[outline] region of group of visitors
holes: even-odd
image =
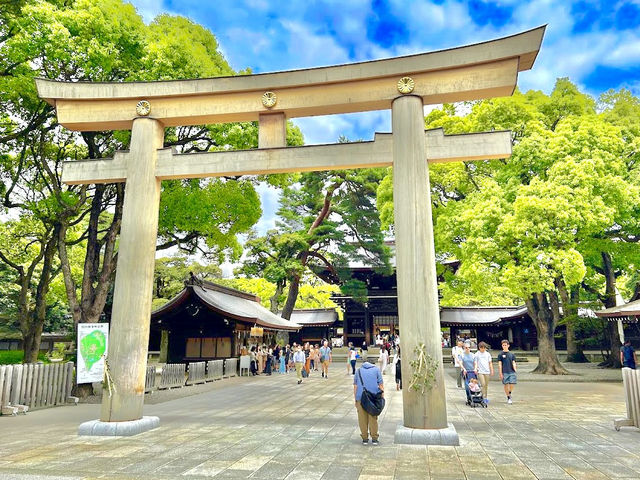
[[[281,362],[283,359],[285,354],[284,350],[278,344],[271,347],[264,345],[259,345],[257,346],[252,346],[248,351],[246,347],[242,347],[240,352],[241,356],[248,355],[250,356],[250,371],[251,375],[258,375],[262,374],[271,375],[273,371],[279,371]]]
[[[347,363],[346,365],[347,375],[356,375],[356,364],[358,359],[363,359],[363,364],[368,362],[368,346],[365,340],[359,350],[349,341],[348,346]],[[399,390],[402,388],[401,363],[399,337],[396,335],[391,337],[394,342],[394,352],[391,364],[395,373],[396,389]],[[383,343],[380,348],[377,364],[381,374],[385,374],[390,361],[390,351],[387,347],[387,345]]]
[[[294,370],[298,373],[298,384],[302,383],[302,378],[309,376],[311,372],[321,369],[323,378],[328,378],[328,367],[331,360],[331,349],[328,345],[328,341],[324,340],[322,348],[317,345],[312,345],[308,342],[301,346],[296,343],[282,347],[278,345],[270,347],[266,345],[252,346],[248,351],[246,347],[241,348],[241,355],[250,355],[250,375],[258,375],[263,374],[270,375],[275,371],[282,375]]]
[[[375,345],[381,348],[384,347],[387,352],[392,352],[398,347],[400,342],[400,338],[398,334],[394,332],[389,334],[387,333],[382,334],[379,330],[375,338]]]
[[[470,343],[459,339],[456,346],[452,348],[452,354],[454,366],[457,371],[456,379],[458,388],[462,388],[463,381],[468,405],[472,404],[472,393],[481,392],[483,401],[486,406],[489,402],[488,395],[489,378],[494,375],[494,370],[492,357],[485,342],[480,342],[477,353],[470,352]],[[517,367],[515,355],[509,351],[510,343],[506,339],[501,342],[502,350],[497,356],[499,376],[502,381],[507,403],[512,405],[512,394],[514,386],[517,382]]]
[[[402,389],[401,354],[398,335],[393,335],[387,338],[377,335],[376,342],[380,348],[377,365],[368,361],[368,347],[365,341],[359,349],[349,342],[347,361],[347,375],[353,375],[354,397],[362,443],[367,446],[370,437],[373,445],[379,445],[378,416],[384,405],[384,384],[383,375],[389,364],[389,360],[392,348],[394,352],[392,363],[395,369],[396,389]],[[326,339],[321,347],[307,342],[303,345],[293,344],[282,347],[254,346],[247,352],[251,357],[251,374],[256,375],[263,373],[269,375],[275,370],[284,375],[295,369],[298,384],[310,376],[311,372],[321,370],[322,378],[328,378],[328,369],[332,359],[332,351]],[[493,359],[486,342],[479,342],[477,353],[471,353],[471,343],[458,339],[452,350],[453,363],[457,371],[457,387],[465,389],[468,405],[472,405],[472,394],[480,395],[485,404],[489,403],[488,392],[489,382],[494,373]],[[510,343],[507,339],[501,341],[502,350],[496,357],[499,376],[502,382],[508,405],[512,403],[513,386],[517,383],[517,367],[515,355],[509,351]],[[636,353],[628,340],[620,351],[621,361],[625,367],[635,368],[637,363]],[[356,363],[360,357],[363,361],[362,366],[356,370]]]

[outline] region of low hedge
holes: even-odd
[[[20,350],[0,350],[0,365],[15,364],[19,364],[23,362],[24,356],[24,351]],[[48,363],[48,360],[43,352],[38,355],[38,360],[44,362]]]

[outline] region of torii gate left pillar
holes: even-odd
[[[446,146],[464,143],[464,138],[449,138],[423,130],[423,103],[440,103],[510,95],[515,87],[518,72],[532,67],[545,29],[541,27],[518,35],[457,49],[366,63],[261,75],[153,83],[91,84],[36,81],[40,96],[56,106],[59,123],[75,130],[133,129],[130,153],[117,153],[112,161],[74,162],[64,166],[63,181],[70,183],[96,183],[127,182],[115,292],[109,369],[117,390],[103,402],[101,420],[86,426],[80,433],[127,435],[154,427],[159,420],[142,416],[147,344],[160,185],[162,179],[369,167],[390,165],[393,158],[399,311],[403,350],[403,376],[410,379],[412,372],[409,362],[414,347],[422,343],[437,365],[435,387],[424,393],[403,391],[404,426],[395,434],[398,443],[456,444],[458,436],[447,427],[433,242],[426,156],[431,160],[448,161],[506,157],[509,151],[486,153],[479,142],[475,153],[467,147],[462,155]],[[393,137],[376,135],[376,142],[279,149],[284,139],[285,118],[386,109],[392,108]],[[264,126],[258,151],[220,152],[182,156],[161,148],[164,127],[257,120]],[[484,134],[488,140],[484,146],[491,150],[497,134],[504,141],[505,133]]]
[[[156,165],[159,149],[163,148],[164,126],[160,121],[150,118],[138,118],[133,121],[130,150],[130,160],[126,165],[127,171],[118,256],[108,359],[109,374],[115,379],[116,388],[111,395],[104,393],[100,420],[104,422],[127,422],[142,419],[150,323],[139,320],[150,318],[155,261],[161,182],[156,176]],[[154,418],[143,422],[154,425],[158,422]]]

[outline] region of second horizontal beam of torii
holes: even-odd
[[[384,167],[392,165],[393,135],[388,133],[376,133],[374,141],[322,145],[231,151],[220,151],[190,154],[178,154],[168,148],[159,150],[155,176],[160,180],[283,173],[292,172]],[[426,159],[430,163],[498,159],[511,156],[511,133],[507,131],[453,135],[444,135],[442,128],[425,130]],[[115,153],[113,159],[92,160],[64,162],[62,180],[66,184],[115,183],[125,182],[127,177],[127,164],[132,154],[126,150]]]

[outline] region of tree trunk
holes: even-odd
[[[556,352],[554,334],[556,323],[550,302],[548,300],[545,293],[538,293],[533,295],[527,302],[528,311],[534,322],[537,332],[538,349],[539,363],[532,373],[548,374],[557,375],[569,373],[559,362]]]
[[[610,254],[607,252],[601,252],[603,271],[605,278],[605,294],[602,300],[605,308],[610,308],[616,306],[616,278]],[[621,348],[620,337],[617,328],[617,322],[613,321],[607,321],[607,326],[608,336],[610,342],[609,355],[599,366],[610,368],[621,368],[620,355],[620,346]]]
[[[556,375],[568,373],[560,363],[557,357],[555,346],[555,340],[552,331],[546,322],[543,322],[536,325],[538,332],[538,339],[539,361],[538,365],[533,371],[533,373],[548,374]]]
[[[296,301],[298,296],[300,281],[300,275],[295,275],[292,279],[290,283],[289,288],[287,299],[282,312],[281,317],[289,320],[294,309]]]
[[[168,363],[168,358],[169,340],[170,332],[166,329],[162,329],[161,332],[160,353],[158,363]]]
[[[562,279],[557,279],[556,284],[560,297],[562,300],[565,318],[567,349],[567,357],[566,362],[581,363],[587,363],[588,361],[582,350],[582,344],[576,339],[576,327],[579,321],[578,311],[579,305],[579,286],[575,286],[568,290]]]
[[[82,312],[78,300],[76,292],[76,285],[72,277],[71,268],[66,243],[65,244],[66,239],[67,225],[63,225],[59,232],[58,253],[60,261],[68,304],[75,326],[81,321]]]
[[[279,299],[283,292],[285,286],[283,281],[278,281],[276,284],[276,289],[274,294],[270,298],[270,311],[275,314],[278,314],[279,310]]]
[[[584,354],[581,341],[580,343],[576,338],[574,321],[576,319],[569,318],[566,323],[567,345],[567,357],[566,362],[579,363],[588,363],[589,361]]]
[[[33,363],[37,361],[37,357],[39,352],[44,325],[46,318],[47,295],[52,281],[59,272],[54,272],[53,265],[58,244],[58,235],[60,228],[60,224],[54,226],[53,230],[49,237],[41,248],[44,248],[42,267],[36,288],[35,297],[35,303],[28,335],[29,341],[25,338],[25,363]],[[29,346],[29,351],[27,351],[27,343]]]
[[[607,321],[608,339],[610,340],[610,345],[609,356],[604,361],[599,364],[599,366],[618,369],[622,367],[620,360],[621,343],[616,321]]]
[[[87,231],[86,252],[80,291],[80,300],[76,294],[77,286],[71,275],[70,263],[68,258],[66,240],[66,227],[61,230],[60,235],[59,254],[67,297],[76,327],[78,323],[94,323],[99,322],[108,296],[109,289],[114,277],[117,258],[115,251],[117,236],[120,229],[124,191],[121,185],[116,186],[114,213],[109,227],[102,237],[98,236],[101,231],[100,216],[105,211],[105,204],[111,203],[105,197],[108,185],[98,185],[92,199]]]
[[[36,363],[38,360],[38,356],[41,342],[42,326],[38,328],[33,328],[28,332],[23,334],[24,352],[24,356],[23,363]]]
[[[50,284],[56,274],[53,270],[53,263],[57,247],[59,224],[52,229],[44,233],[42,237],[38,242],[41,249],[26,269],[21,265],[15,264],[0,252],[0,259],[15,270],[18,276],[15,282],[21,288],[18,297],[18,317],[19,327],[23,338],[24,352],[23,363],[33,363],[37,361],[46,314],[46,299]],[[33,279],[34,273],[39,265],[41,270],[34,290]]]

